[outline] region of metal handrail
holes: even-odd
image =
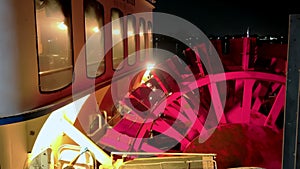
[[[72,64],[71,66],[63,67],[65,68],[51,69],[53,70],[43,71],[39,72],[39,75],[43,76],[55,73],[60,72],[67,70],[69,70],[73,68]]]
[[[127,155],[171,155],[175,156],[178,155],[182,156],[183,155],[198,156],[216,156],[216,154],[212,153],[171,153],[155,152],[111,152],[112,157],[114,155],[124,155],[122,156]]]

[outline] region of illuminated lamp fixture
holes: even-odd
[[[66,26],[64,22],[57,22],[57,25],[58,29],[63,30],[67,30],[67,24]]]
[[[98,31],[99,33],[99,28],[98,27],[94,27],[92,28],[93,32],[97,33]]]

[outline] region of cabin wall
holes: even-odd
[[[0,151],[1,149],[0,158],[0,163],[1,169],[22,169],[26,161],[27,156],[27,152],[26,148],[27,148],[26,127],[26,122],[19,122],[21,123],[17,123],[6,125],[0,126]]]

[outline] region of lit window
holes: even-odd
[[[136,54],[135,56],[136,48],[136,41],[135,37],[136,31],[135,27],[136,25],[135,17],[133,15],[129,15],[127,18],[127,28],[128,50],[128,64],[131,65],[135,64],[136,60]]]
[[[35,8],[37,36],[37,46],[39,66],[39,70],[40,90],[45,92],[57,90],[67,86],[72,83],[73,65],[72,55],[71,32],[71,24],[70,20],[71,12],[71,0],[60,1],[56,0],[48,1],[36,0],[35,2],[36,8]]]
[[[103,6],[96,1],[88,1],[86,0],[84,6],[85,4],[85,33],[86,41],[85,45],[86,49],[87,73],[88,77],[96,77],[100,75],[104,72],[105,68],[105,62],[104,55],[105,57],[104,48],[104,32],[103,25],[104,23],[103,18],[104,14]]]
[[[148,49],[149,53],[149,56],[152,57],[153,55],[153,35],[152,34],[153,30],[152,23],[150,22],[148,22],[148,32],[147,30],[148,36],[148,45],[149,51]]]
[[[111,17],[112,23],[112,46],[113,44],[112,53],[113,65],[113,69],[117,69],[121,67],[122,66],[118,66],[122,63],[124,57],[124,53],[123,36],[123,22],[122,18],[119,18],[123,15],[122,14],[119,10],[113,9],[112,8],[112,13]]]
[[[140,47],[140,61],[141,61],[145,60],[145,56],[146,54],[144,50],[145,50],[146,46],[146,38],[145,34],[146,30],[145,21],[142,17],[140,20],[139,31]]]

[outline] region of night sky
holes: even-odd
[[[225,0],[205,0],[207,1],[199,0],[157,0],[156,5],[155,3],[156,8],[153,12],[160,12],[172,14],[185,19],[194,24],[208,36],[222,36],[227,35],[232,36],[245,34],[249,26],[250,31],[250,35],[267,36],[267,35],[276,36],[288,36],[289,22],[289,14],[300,13],[300,6],[296,5],[296,2],[291,0],[284,0],[279,3],[276,1],[271,2],[261,0],[243,1],[236,2]],[[268,4],[261,4],[266,3]]]

